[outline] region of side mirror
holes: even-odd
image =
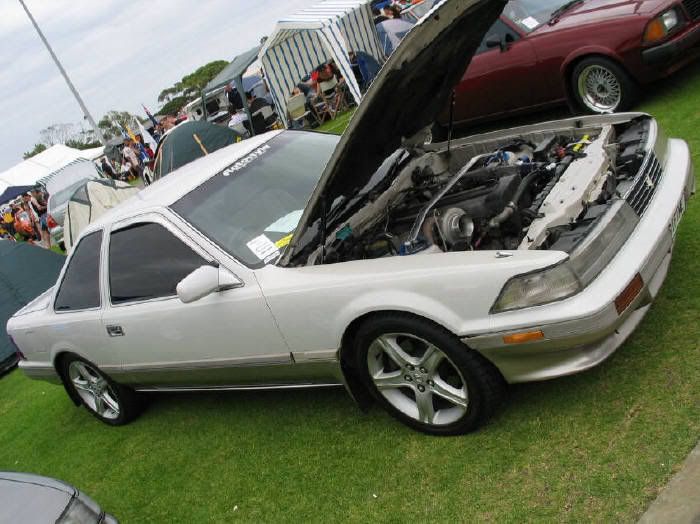
[[[198,300],[213,293],[243,286],[243,282],[231,272],[222,267],[215,267],[211,265],[203,265],[195,270],[178,283],[176,290],[178,296],[183,303],[190,303]]]
[[[507,44],[504,38],[499,35],[495,33],[487,35],[485,42],[486,47],[490,49],[495,48],[500,48],[502,52],[507,50]]]

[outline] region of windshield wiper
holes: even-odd
[[[563,14],[570,9],[575,6],[583,2],[583,0],[572,0],[557,8],[550,16],[549,23],[550,25],[556,21]]]

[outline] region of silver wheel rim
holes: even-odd
[[[578,78],[578,91],[581,99],[588,109],[598,113],[610,113],[615,111],[619,106],[622,99],[622,88],[617,77],[612,71],[601,65],[593,65],[585,67]]]
[[[78,361],[74,361],[70,363],[68,371],[69,377],[73,386],[82,400],[86,407],[106,419],[115,419],[119,417],[120,411],[120,407],[115,394],[108,382],[98,371],[88,364]]]
[[[466,381],[457,367],[438,347],[414,335],[403,333],[382,334],[370,344],[367,357],[368,370],[375,387],[392,406],[402,413],[422,423],[437,426],[451,424],[464,416],[467,410],[469,399]]]

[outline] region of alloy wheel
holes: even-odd
[[[113,389],[105,377],[99,372],[87,363],[77,360],[70,363],[68,370],[69,378],[73,386],[85,405],[87,407],[103,418],[113,420],[118,418],[120,414],[120,406],[116,395]]]
[[[393,333],[380,335],[370,344],[367,355],[367,364],[370,377],[380,394],[397,410],[421,423],[431,425],[445,425],[453,423],[463,417],[467,410],[469,399],[467,384],[462,374],[446,354],[436,346],[417,336],[405,333]]]
[[[601,65],[591,65],[584,68],[581,72],[578,78],[578,92],[581,99],[588,109],[597,113],[612,113],[620,106],[622,99],[622,87],[619,79],[611,70]]]

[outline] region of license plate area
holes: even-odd
[[[685,199],[681,198],[676,208],[669,224],[669,229],[673,237],[677,236],[676,235],[677,229],[685,210]]]

